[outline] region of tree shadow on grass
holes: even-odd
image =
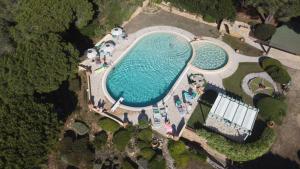
[[[261,157],[251,161],[241,164],[241,169],[299,169],[300,167],[296,162],[288,159],[276,154],[269,152]]]

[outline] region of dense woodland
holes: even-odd
[[[0,102],[0,168],[15,169],[40,168],[42,164],[46,164],[49,151],[58,141],[58,134],[63,123],[67,116],[75,109],[76,101],[74,93],[68,89],[69,82],[76,77],[79,58],[87,47],[92,44],[90,37],[101,36],[116,24],[120,24],[125,19],[129,17],[130,11],[134,10],[132,3],[141,3],[143,0],[131,0],[124,6],[122,0],[4,0],[0,0]],[[234,20],[237,7],[252,7],[256,9],[264,23],[271,23],[275,21],[286,22],[292,18],[300,15],[300,0],[216,0],[168,0],[174,5],[202,15],[207,18],[218,22],[224,19]],[[80,44],[84,41],[87,45]]]

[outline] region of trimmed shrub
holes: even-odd
[[[275,81],[281,84],[288,84],[291,80],[291,78],[289,74],[284,68],[276,66],[271,66],[267,68],[266,71],[272,78]]]
[[[139,155],[143,158],[149,161],[150,160],[152,159],[155,154],[155,152],[152,148],[148,147],[141,149]]]
[[[172,141],[169,141],[168,147],[170,152],[172,156],[174,156],[184,153],[186,151],[186,147],[184,143],[181,141],[176,141],[170,140]]]
[[[117,131],[120,127],[120,125],[116,122],[110,119],[105,117],[106,118],[101,118],[99,121],[99,126],[104,130],[107,132],[109,132],[113,133]]]
[[[118,150],[120,151],[124,151],[131,138],[132,133],[128,130],[124,129],[122,129],[118,131],[114,134],[113,139],[113,143]]]
[[[151,169],[166,169],[166,163],[163,157],[162,156],[157,154],[149,163],[148,168]]]
[[[266,97],[261,99],[260,99],[257,104],[257,107],[260,109],[259,114],[264,120],[269,121],[271,120],[276,122],[280,124],[282,120],[282,119],[285,115],[287,110],[287,105],[285,102],[275,99],[271,97]]]
[[[85,123],[80,121],[77,121],[73,123],[72,126],[72,127],[78,135],[84,135],[89,132],[89,128]]]
[[[282,66],[281,62],[277,60],[272,58],[267,57],[263,59],[260,64],[263,69],[265,70],[269,67],[274,66],[280,67]]]
[[[139,128],[144,129],[144,128],[148,128],[150,124],[150,121],[149,121],[147,116],[142,116],[141,119],[138,120],[138,122]]]
[[[255,26],[254,35],[257,38],[263,41],[267,41],[268,40],[272,37],[276,30],[276,27],[272,25],[268,24],[259,24]]]
[[[227,156],[230,159],[234,161],[241,162],[246,161],[253,160],[261,156],[269,151],[272,145],[276,138],[276,136],[274,130],[270,128],[266,128],[263,132],[259,140],[258,140],[254,142],[242,144],[231,141],[220,135],[215,133],[206,131],[205,129],[201,129],[196,132],[207,140],[208,145]]]
[[[147,128],[142,130],[138,133],[138,137],[140,141],[141,140],[147,143],[151,142],[152,140],[152,130],[149,128]]]
[[[213,17],[209,15],[204,15],[203,18],[203,20],[207,22],[212,23],[216,22],[216,19]]]
[[[94,147],[97,149],[101,149],[107,142],[107,140],[108,136],[106,132],[102,131],[102,132],[96,134],[95,138],[93,142]]]

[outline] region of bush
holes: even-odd
[[[148,166],[149,169],[166,169],[166,163],[164,159],[161,155],[155,155],[155,156],[150,162]]]
[[[267,97],[260,99],[257,104],[257,106],[259,109],[260,110],[259,113],[262,118],[267,121],[271,121],[269,120],[275,121],[275,122],[280,124],[282,120],[282,119],[285,115],[287,110],[287,105],[285,102],[275,99],[271,97]]]
[[[257,38],[263,41],[267,41],[268,40],[272,37],[276,30],[276,27],[272,25],[268,24],[259,24],[255,26],[254,35]]]
[[[204,15],[203,18],[203,20],[207,22],[212,23],[216,22],[216,19],[213,17],[209,15]]]
[[[117,131],[120,127],[120,125],[116,122],[108,118],[101,118],[99,121],[99,126],[104,130],[107,132],[109,132],[113,133]]]
[[[265,70],[269,67],[274,66],[280,67],[282,66],[281,62],[277,60],[272,58],[267,57],[263,59],[260,64],[263,69]]]
[[[123,129],[121,130],[120,130],[114,134],[113,139],[113,143],[118,150],[120,151],[124,151],[131,138],[132,134],[129,130]]]
[[[140,141],[141,140],[147,143],[151,142],[152,140],[152,130],[149,128],[147,128],[142,130],[138,133],[138,137]]]
[[[291,78],[289,74],[284,68],[276,66],[271,66],[267,68],[266,71],[272,78],[275,81],[281,84],[288,84],[291,80]]]
[[[72,127],[78,135],[84,135],[89,132],[89,128],[85,123],[80,121],[77,121],[73,123],[72,126]]]
[[[145,141],[139,140],[137,144],[138,148],[141,149],[145,148],[146,147],[150,147],[150,143],[148,142],[147,144]]]
[[[94,147],[97,149],[101,149],[103,145],[104,146],[107,142],[107,140],[108,136],[106,132],[103,131],[101,132],[97,134],[96,133],[95,139],[93,143]]]
[[[172,156],[174,156],[184,153],[186,151],[186,147],[184,143],[181,141],[175,141],[171,140],[168,145],[169,150]]]
[[[205,129],[201,129],[196,132],[207,140],[208,145],[227,156],[230,159],[234,161],[241,162],[246,161],[253,160],[261,156],[269,151],[272,145],[276,138],[275,132],[270,128],[266,128],[263,132],[259,140],[258,140],[254,142],[242,144],[231,141],[220,135],[215,133],[206,131]]]
[[[149,161],[150,160],[152,159],[155,154],[155,152],[152,148],[148,147],[141,149],[140,153],[139,154],[141,157]]]

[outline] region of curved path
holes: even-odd
[[[278,91],[276,84],[270,76],[265,72],[262,72],[258,73],[251,73],[245,76],[242,81],[242,88],[246,94],[247,94],[252,97],[254,97],[255,93],[253,93],[250,89],[248,84],[249,80],[250,80],[256,77],[259,77],[266,80],[272,84],[274,88],[274,89],[277,93]]]

